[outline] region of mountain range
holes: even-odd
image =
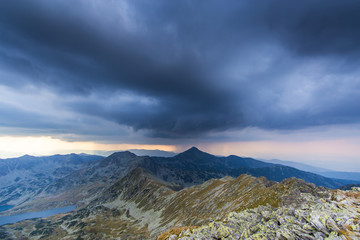
[[[228,176],[235,177],[245,174],[257,177],[263,176],[272,181],[281,181],[287,178],[295,177],[316,185],[331,188],[337,188],[346,184],[353,184],[357,182],[329,178],[316,174],[299,170],[295,168],[248,158],[244,158],[232,155],[227,157],[215,156],[193,147],[173,157],[160,157],[138,156],[128,151],[114,153],[107,157],[83,154],[57,155],[46,157],[39,157],[25,156],[15,159],[0,160],[0,205],[16,205],[12,212],[36,210],[73,204],[80,204],[88,202],[98,196],[101,192],[136,168],[140,167],[162,180],[172,184],[174,189],[180,189],[203,183],[210,179]]]
[[[72,172],[90,166],[104,157],[94,155],[80,154],[70,154],[66,155],[57,155],[42,157],[37,157],[26,155],[18,158],[0,159],[0,206],[5,204],[14,205],[18,205],[24,202],[31,200],[45,189],[50,184],[60,179],[65,177]]]
[[[336,188],[342,184],[338,181],[286,166],[263,162],[250,158],[241,158],[236,156],[220,157],[203,152],[196,148],[192,148],[173,157],[160,157],[138,156],[128,151],[113,153],[108,157],[97,160],[83,160],[83,168],[70,170],[68,175],[53,180],[31,199],[11,209],[12,213],[75,204],[79,207],[73,212],[57,215],[44,219],[32,219],[0,226],[0,238],[5,239],[154,239],[176,239],[182,237],[186,239],[225,239],[222,229],[235,232],[241,230],[241,226],[233,228],[239,222],[252,223],[249,234],[260,234],[266,230],[260,227],[263,221],[269,222],[269,229],[279,230],[283,237],[289,234],[285,229],[291,228],[289,220],[295,218],[293,226],[302,229],[287,236],[301,236],[293,239],[317,239],[332,236],[338,237],[359,232],[356,226],[356,222],[359,194],[331,190],[327,187]],[[328,216],[336,217],[332,226],[323,223],[319,220],[323,210],[328,208],[327,202],[332,204]],[[297,212],[304,214],[305,209],[309,209],[309,217],[296,215]],[[333,209],[343,205],[341,214]],[[226,219],[230,219],[232,226],[226,225]],[[341,230],[350,224],[351,230]],[[274,221],[280,221],[278,226],[272,225]],[[195,228],[211,230],[194,231]],[[274,232],[264,232],[270,236]],[[214,220],[217,224],[209,226]],[[238,213],[240,218],[233,219]],[[288,225],[281,226],[287,221]],[[307,220],[303,222],[302,216]],[[345,197],[339,197],[342,193]]]
[[[316,167],[306,164],[296,162],[279,160],[275,159],[271,159],[273,160],[265,160],[265,162],[269,162],[271,163],[283,165],[293,167],[303,171],[306,171],[330,178],[358,181],[360,184],[360,172],[350,172],[336,171],[324,168]]]

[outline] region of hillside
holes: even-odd
[[[16,213],[30,211],[35,211],[57,207],[63,207],[69,205],[79,205],[86,204],[99,195],[112,184],[123,177],[136,167],[138,162],[145,158],[143,157],[139,157],[127,151],[126,152],[112,153],[109,157],[103,158],[85,165],[81,168],[77,170],[69,171],[67,175],[56,179],[43,186],[40,192],[32,198],[25,202],[11,209],[11,213]]]
[[[306,200],[297,207],[291,206],[283,206],[279,208],[275,208],[268,205],[246,210],[239,212],[231,212],[222,220],[212,222],[206,225],[198,227],[186,227],[173,229],[162,234],[158,239],[161,240],[172,240],[227,239],[306,239],[310,240],[323,239],[360,239],[359,211],[360,199],[360,195],[359,188],[355,190],[346,192],[341,190],[333,191],[330,198],[315,198],[309,195]]]
[[[176,226],[199,225],[209,223],[211,219],[222,219],[228,212],[239,211],[268,204],[273,207],[287,206],[291,204],[297,205],[304,201],[303,194],[307,194],[317,198],[330,196],[325,188],[319,187],[294,178],[285,180],[280,183],[271,182],[264,178],[257,178],[247,175],[242,175],[235,179],[228,177],[220,179],[212,179],[202,184],[178,190],[178,185],[167,183],[141,168],[136,168],[123,178],[115,183],[100,196],[84,207],[72,213],[53,217],[43,220],[27,220],[16,224],[6,225],[1,228],[2,234],[10,239],[12,235],[18,238],[29,236],[35,238],[52,239],[58,237],[67,236],[71,239],[92,239],[96,238],[103,239],[115,238],[128,239],[147,239],[154,238],[163,232]]]
[[[46,187],[59,179],[63,178],[74,171],[84,168],[86,166],[90,166],[102,158],[101,156],[82,154],[70,154],[66,155],[57,155],[42,157],[37,157],[26,155],[18,158],[0,159],[0,205],[10,204],[11,205],[17,205],[35,197],[43,191]]]

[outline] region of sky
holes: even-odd
[[[360,171],[360,51],[360,4],[358,0],[339,1],[335,0],[301,1],[275,0],[260,1],[256,0],[185,0],[181,1],[113,0],[39,0],[35,1],[1,0],[0,5],[0,158],[19,156],[24,154],[41,155],[72,152],[96,153],[102,151],[133,149],[156,149],[179,152],[193,146],[217,155],[233,154],[258,158],[296,161],[337,170]]]

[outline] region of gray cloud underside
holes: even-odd
[[[360,2],[355,0],[343,1],[328,0],[316,1],[307,0],[294,2],[277,0],[263,2],[253,1],[124,1],[31,1],[5,0],[0,2],[0,70],[7,72],[15,72],[27,77],[15,79],[2,78],[0,83],[17,89],[29,84],[49,89],[70,99],[62,102],[63,107],[79,114],[101,118],[139,130],[145,130],[151,137],[177,138],[200,136],[209,133],[252,126],[268,129],[295,129],[320,125],[356,123],[360,118],[360,84],[358,67],[360,52]],[[32,123],[23,124],[19,121],[12,124],[27,127]],[[17,115],[1,109],[8,116]],[[128,96],[126,101],[120,97],[124,95]]]

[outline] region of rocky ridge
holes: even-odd
[[[302,197],[304,202],[297,206],[293,204],[276,208],[269,205],[261,206],[253,209],[249,209],[239,212],[231,212],[222,221],[214,221],[206,225],[196,228],[192,227],[179,229],[174,229],[162,234],[158,240],[180,240],[223,239],[304,239],[312,240],[319,239],[360,239],[360,226],[359,222],[360,210],[360,195],[359,188],[355,188],[350,191],[342,191],[340,190],[332,191],[331,196],[327,198],[317,198],[307,193],[302,193]]]

